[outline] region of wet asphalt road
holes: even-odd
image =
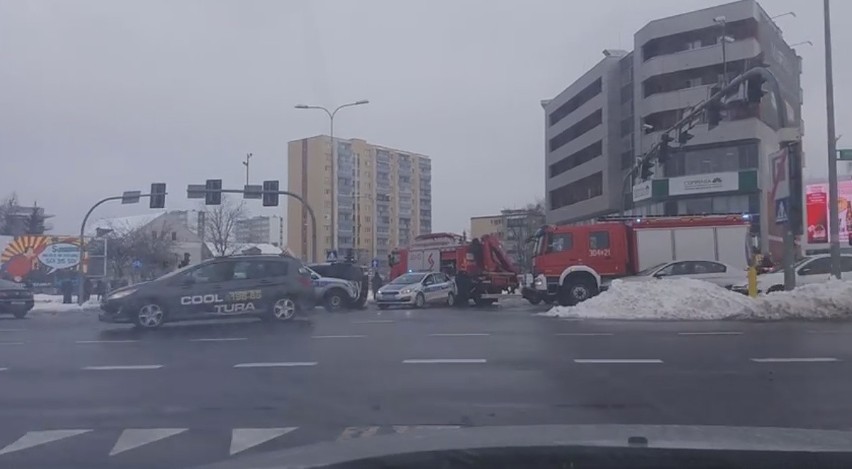
[[[560,320],[534,316],[530,307],[514,299],[502,307],[485,310],[374,310],[329,315],[319,309],[310,321],[273,325],[253,320],[167,326],[160,330],[141,334],[125,326],[99,324],[94,313],[35,314],[23,320],[0,320],[0,468],[185,467],[308,443],[416,431],[441,431],[458,426],[615,423],[771,426],[852,429],[852,323],[663,322],[615,322]]]

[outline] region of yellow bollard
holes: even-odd
[[[757,270],[755,266],[750,266],[748,269],[748,295],[753,298],[757,296]]]

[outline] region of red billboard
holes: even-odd
[[[806,186],[805,199],[807,242],[811,244],[823,244],[829,242],[829,230],[828,183],[822,184],[811,184]],[[839,238],[841,243],[849,242],[852,231],[852,180],[838,181],[838,218]]]

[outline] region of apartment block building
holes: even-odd
[[[394,247],[407,245],[419,234],[431,233],[432,227],[432,191],[431,160],[427,156],[372,144],[360,139],[334,139],[336,161],[332,161],[331,137],[322,135],[288,142],[288,190],[302,196],[315,211],[318,227],[318,254],[322,257],[335,250],[340,258],[351,253],[363,264],[377,258],[381,268],[387,268],[387,256]],[[310,227],[307,211],[297,202],[288,200],[287,231],[288,246],[295,255],[307,258],[312,250]]]
[[[620,64],[629,53],[621,50],[605,50],[603,59],[580,78],[552,99],[542,102],[546,117],[545,143],[546,147],[546,188],[548,203],[547,220],[551,223],[565,223],[579,218],[605,214],[617,205],[619,192],[618,157],[621,153],[620,126],[621,89]]]
[[[284,218],[277,216],[256,216],[248,218],[242,219],[236,221],[234,234],[236,242],[242,244],[270,244],[282,248],[286,247],[284,224]]]
[[[785,106],[789,122],[782,127],[797,127],[801,133],[801,58],[786,43],[778,26],[755,0],[742,0],[649,22],[634,34],[634,52],[619,55],[606,50],[604,59],[555,98],[545,103],[547,219],[552,223],[583,223],[605,214],[672,215],[711,213],[747,213],[754,216],[756,227],[765,238],[768,232],[767,201],[763,192],[769,184],[772,155],[780,148],[778,106]],[[779,80],[782,98],[779,103],[769,92],[759,105],[747,103],[745,86],[726,101],[722,123],[711,130],[704,121],[688,131],[692,138],[682,145],[676,144],[666,165],[656,168],[650,181],[626,178],[637,157],[650,150],[660,139],[661,133],[676,124],[691,108],[710,97],[711,88],[757,66],[769,68]],[[601,151],[580,152],[584,147],[601,141]],[[574,123],[591,117],[585,127]],[[567,126],[578,126],[574,133]]]

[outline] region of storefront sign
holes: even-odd
[[[669,178],[669,195],[675,196],[680,195],[688,195],[719,192],[734,191],[739,190],[739,172],[726,172],[724,173],[715,173]]]
[[[648,180],[636,185],[632,186],[632,198],[633,202],[637,202],[651,198],[652,194],[652,184],[651,180]]]

